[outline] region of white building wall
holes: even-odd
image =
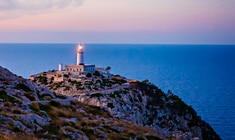
[[[63,67],[62,69],[63,65],[61,64],[59,64],[58,69],[60,71],[62,71]]]

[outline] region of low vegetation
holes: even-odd
[[[0,123],[1,121],[0,139],[16,139],[20,138],[29,139],[117,139],[134,139],[138,140],[145,139],[181,139],[188,138],[197,139],[197,136],[201,136],[205,139],[220,139],[219,137],[207,123],[201,120],[192,107],[185,104],[181,99],[170,92],[167,94],[163,93],[159,88],[151,83],[147,79],[141,82],[136,80],[129,80],[119,75],[112,75],[106,78],[98,73],[91,73],[91,75],[81,77],[81,79],[74,80],[70,74],[64,75],[60,75],[65,77],[66,81],[60,82],[56,82],[56,78],[47,75],[46,71],[35,78],[35,84],[27,84],[30,82],[18,77],[14,80],[0,79]],[[57,93],[74,94],[79,94],[76,98],[65,96]],[[56,95],[45,87],[45,85],[55,92]]]
[[[18,84],[17,84],[15,88],[19,90],[24,90],[22,91],[28,92],[32,91],[29,87],[24,84],[20,84],[22,83]]]
[[[7,92],[3,90],[0,90],[0,99],[1,99],[6,102],[11,102],[12,103],[17,102],[17,99],[7,94]]]
[[[101,107],[90,106],[77,102],[72,101],[69,105],[63,105],[59,102],[55,101],[51,101],[45,104],[44,105],[40,103],[34,102],[30,105],[32,112],[38,114],[42,117],[42,110],[51,118],[50,124],[43,126],[43,130],[36,132],[36,137],[40,138],[55,139],[59,138],[60,139],[73,139],[70,135],[65,134],[63,128],[66,128],[66,132],[82,135],[86,135],[90,139],[102,138],[103,139],[114,139],[112,138],[128,139],[132,137],[140,136],[143,138],[149,137],[148,132],[155,132],[155,130],[148,128],[138,126],[133,124],[129,122],[123,122],[110,116],[109,113],[100,108]],[[70,121],[69,118],[74,118],[74,121]],[[158,138],[155,134],[152,137]],[[83,109],[83,112],[79,111],[79,109]],[[139,131],[132,131],[137,129]],[[109,106],[113,106],[110,103]],[[47,132],[47,134],[43,133]]]

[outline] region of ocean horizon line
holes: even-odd
[[[82,43],[80,44],[91,45],[167,45],[172,46],[179,45],[184,46],[188,45],[193,46],[200,46],[204,45],[209,46],[219,46],[223,45],[227,46],[231,46],[235,45],[235,44],[225,44],[227,43],[221,44],[215,44],[211,43],[213,44],[207,43],[204,44],[202,43],[195,44],[191,43],[193,44],[188,43],[190,44],[182,43],[183,44],[177,43],[168,43],[170,44],[164,43],[89,43],[79,42],[75,43],[73,42],[69,43],[51,42],[37,42],[39,43],[35,42],[0,42],[0,44],[27,44],[25,45],[30,44],[54,44],[54,45],[58,44],[67,45],[74,44],[78,44]]]

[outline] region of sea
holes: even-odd
[[[235,51],[235,45],[170,45],[148,44],[84,44],[84,61],[88,64],[94,64],[98,67],[106,68],[107,66],[111,66],[111,73],[122,75],[130,79],[136,79],[141,81],[146,79],[160,88],[165,92],[170,90],[181,98],[184,102],[193,107],[201,118],[210,124],[217,133],[225,140],[235,140]],[[76,64],[76,48],[77,44],[0,44],[0,66],[7,68],[14,73],[27,78],[31,75],[41,72],[55,69],[58,69],[58,64],[61,63],[65,66],[67,64]]]

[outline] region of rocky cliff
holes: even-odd
[[[5,68],[0,67],[0,135],[0,139],[48,139],[81,139],[85,140],[92,139],[119,139],[123,138],[134,139],[159,139],[165,137],[159,132],[152,128],[140,126],[127,120],[121,120],[112,116],[106,111],[99,107],[86,105],[77,101],[77,98],[66,96],[56,95],[44,85],[36,84],[15,75]]]
[[[170,91],[166,94],[154,85],[146,81],[141,82],[134,80],[128,80],[120,76],[112,76],[109,80],[99,75],[93,75],[82,81],[74,81],[68,78],[65,82],[54,82],[53,79],[46,79],[46,85],[41,84],[42,77],[35,78],[34,83],[13,74],[0,66],[0,122],[0,138],[11,138],[15,139],[20,137],[35,138],[60,139],[151,139],[183,139],[206,140],[211,139],[215,140],[220,138],[208,124],[202,120],[197,115],[193,108],[187,105],[179,98],[171,93]]]
[[[91,105],[102,107],[110,113],[114,117],[133,122],[141,126],[146,126],[155,129],[160,132],[165,136],[169,138],[184,139],[196,139],[201,140],[214,139],[219,139],[219,137],[207,123],[201,120],[192,107],[185,104],[181,99],[174,95],[170,92],[167,94],[164,93],[159,89],[155,86],[148,83],[137,82],[133,83],[130,83],[129,87],[124,89],[107,94],[103,94],[99,93],[89,94],[77,95],[78,101],[84,103]]]
[[[145,126],[149,128],[153,128],[159,132],[166,138],[179,139],[196,139],[200,140],[205,139],[220,139],[219,137],[210,126],[209,124],[202,120],[200,118],[192,107],[187,105],[178,97],[170,92],[170,91],[166,94],[161,91],[158,87],[148,82],[147,80],[140,82],[136,80],[129,80],[124,77],[117,75],[113,75],[108,79],[101,75],[93,74],[86,78],[82,81],[70,80],[69,75],[67,80],[59,83],[49,79],[47,86],[57,94],[62,94],[71,95],[77,98],[78,101],[85,104],[100,107],[105,110],[108,111],[111,116],[124,120],[130,121],[140,126]],[[39,79],[34,82],[40,83]]]

